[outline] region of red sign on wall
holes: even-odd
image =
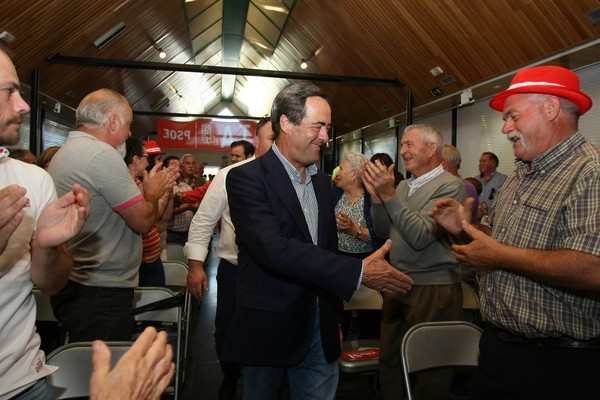
[[[186,150],[190,149],[201,150],[229,151],[231,142],[243,139],[252,142],[256,128],[256,122],[243,120],[235,121],[216,121],[208,119],[200,119],[184,122],[174,121],[158,118],[158,143],[161,148]]]

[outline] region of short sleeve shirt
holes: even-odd
[[[68,242],[68,249],[73,258],[74,266],[70,279],[83,285],[107,287],[136,287],[138,283],[138,272],[142,254],[142,236],[132,230],[118,212],[123,210],[142,200],[143,196],[132,178],[120,153],[111,146],[84,132],[72,131],[67,140],[52,160],[49,171],[53,177],[59,197],[70,189],[74,183],[79,183],[88,190],[92,198],[90,215],[81,233]]]

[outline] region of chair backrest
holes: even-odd
[[[347,310],[368,309],[375,310],[381,310],[383,302],[381,293],[373,289],[367,287],[361,284],[358,290],[355,291],[352,297],[349,302],[344,302],[344,309]]]
[[[178,296],[169,289],[161,287],[139,287],[134,289],[134,310],[143,306],[158,302],[165,302],[166,309],[155,309],[137,314],[134,317],[136,321],[146,321],[167,322],[176,324],[176,343],[174,346],[174,360],[176,365],[176,369],[174,389],[174,400],[178,400],[179,396],[180,365],[182,352],[182,325],[183,303],[181,302],[182,296]],[[170,303],[169,300],[178,300]]]
[[[187,287],[187,280],[188,268],[186,264],[180,261],[163,261],[164,268],[165,274],[165,281],[167,286],[183,287]]]
[[[461,283],[463,298],[463,309],[470,310],[480,310],[480,304],[478,295],[474,288],[470,285],[464,282]]]
[[[47,364],[60,367],[57,371],[48,376],[49,383],[52,388],[57,399],[63,399],[89,396],[89,385],[92,372],[92,342],[75,342],[59,347],[47,356]],[[133,342],[105,342],[111,351],[111,368],[131,346]]]
[[[36,321],[49,321],[56,322],[57,320],[54,316],[50,301],[50,297],[41,292],[40,288],[33,288],[32,292],[34,296],[36,304]]]
[[[134,308],[138,308],[153,303],[164,300],[173,299],[176,295],[170,289],[159,287],[139,287],[134,289]],[[149,321],[168,322],[180,324],[181,318],[181,307],[177,306],[163,309],[152,310],[135,315],[135,320],[140,321]]]
[[[185,263],[187,263],[187,259],[183,251],[183,246],[179,244],[173,243],[167,243],[166,247],[167,255],[167,260],[165,261],[179,261]]]
[[[402,340],[401,349],[401,356],[405,381],[409,399],[412,399],[411,387],[409,377],[409,373],[431,368],[445,366],[477,366],[479,357],[479,341],[483,330],[476,325],[462,321],[451,321],[449,322],[432,322],[417,324],[409,329]]]

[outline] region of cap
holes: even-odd
[[[592,99],[580,90],[580,81],[578,75],[571,71],[565,68],[556,66],[539,66],[521,70],[514,76],[508,89],[494,96],[490,102],[490,107],[499,111],[503,111],[505,99],[514,94],[533,93],[550,94],[570,100],[577,106],[581,116],[592,107]]]
[[[148,140],[150,141],[144,141],[144,146],[148,154],[149,155],[153,155],[166,154],[165,152],[161,150],[156,141],[152,140]]]

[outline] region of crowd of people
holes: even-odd
[[[205,265],[215,227],[221,231],[216,250],[218,262],[215,345],[224,377],[219,389],[219,399],[235,399],[239,380],[243,380],[243,399],[278,399],[282,394],[295,399],[332,399],[336,396],[341,343],[350,333],[351,317],[342,307],[362,285],[383,293],[382,311],[358,313],[358,336],[380,338],[379,381],[382,399],[403,399],[404,386],[399,347],[406,330],[421,322],[460,320],[462,308],[462,281],[479,289],[483,326],[475,399],[537,398],[597,398],[594,362],[600,354],[600,153],[577,129],[578,118],[592,107],[592,99],[580,90],[577,74],[555,65],[523,69],[516,74],[509,87],[489,102],[505,121],[502,132],[513,144],[516,165],[509,177],[498,172],[499,158],[488,150],[481,155],[478,176],[464,179],[458,174],[462,162],[457,147],[444,143],[442,133],[431,124],[408,125],[401,136],[399,155],[345,152],[332,178],[315,166],[328,139],[332,112],[326,94],[316,85],[302,81],[285,86],[273,101],[271,116],[258,122],[255,143],[236,141],[231,144],[231,164],[207,181],[203,176],[203,164],[192,155],[169,156],[154,142],[131,136],[132,109],[123,95],[104,88],[85,96],[76,110],[76,126],[62,146],[49,148],[38,157],[6,147],[18,144],[20,122],[30,106],[20,97],[18,76],[9,57],[0,51],[0,84],[8,94],[0,99],[0,165],[3,185],[0,189],[0,342],[0,399],[53,399],[46,377],[56,369],[46,363],[35,326],[34,284],[51,297],[52,310],[72,341],[94,341],[91,399],[159,398],[176,371],[166,334],[149,326],[112,370],[105,341],[132,339],[134,287],[165,285],[163,261],[166,243],[182,244],[188,260],[188,291],[199,300],[209,288]],[[453,377],[449,370],[421,372],[413,391],[419,400],[448,397]],[[404,163],[407,179],[398,171],[394,158]]]

